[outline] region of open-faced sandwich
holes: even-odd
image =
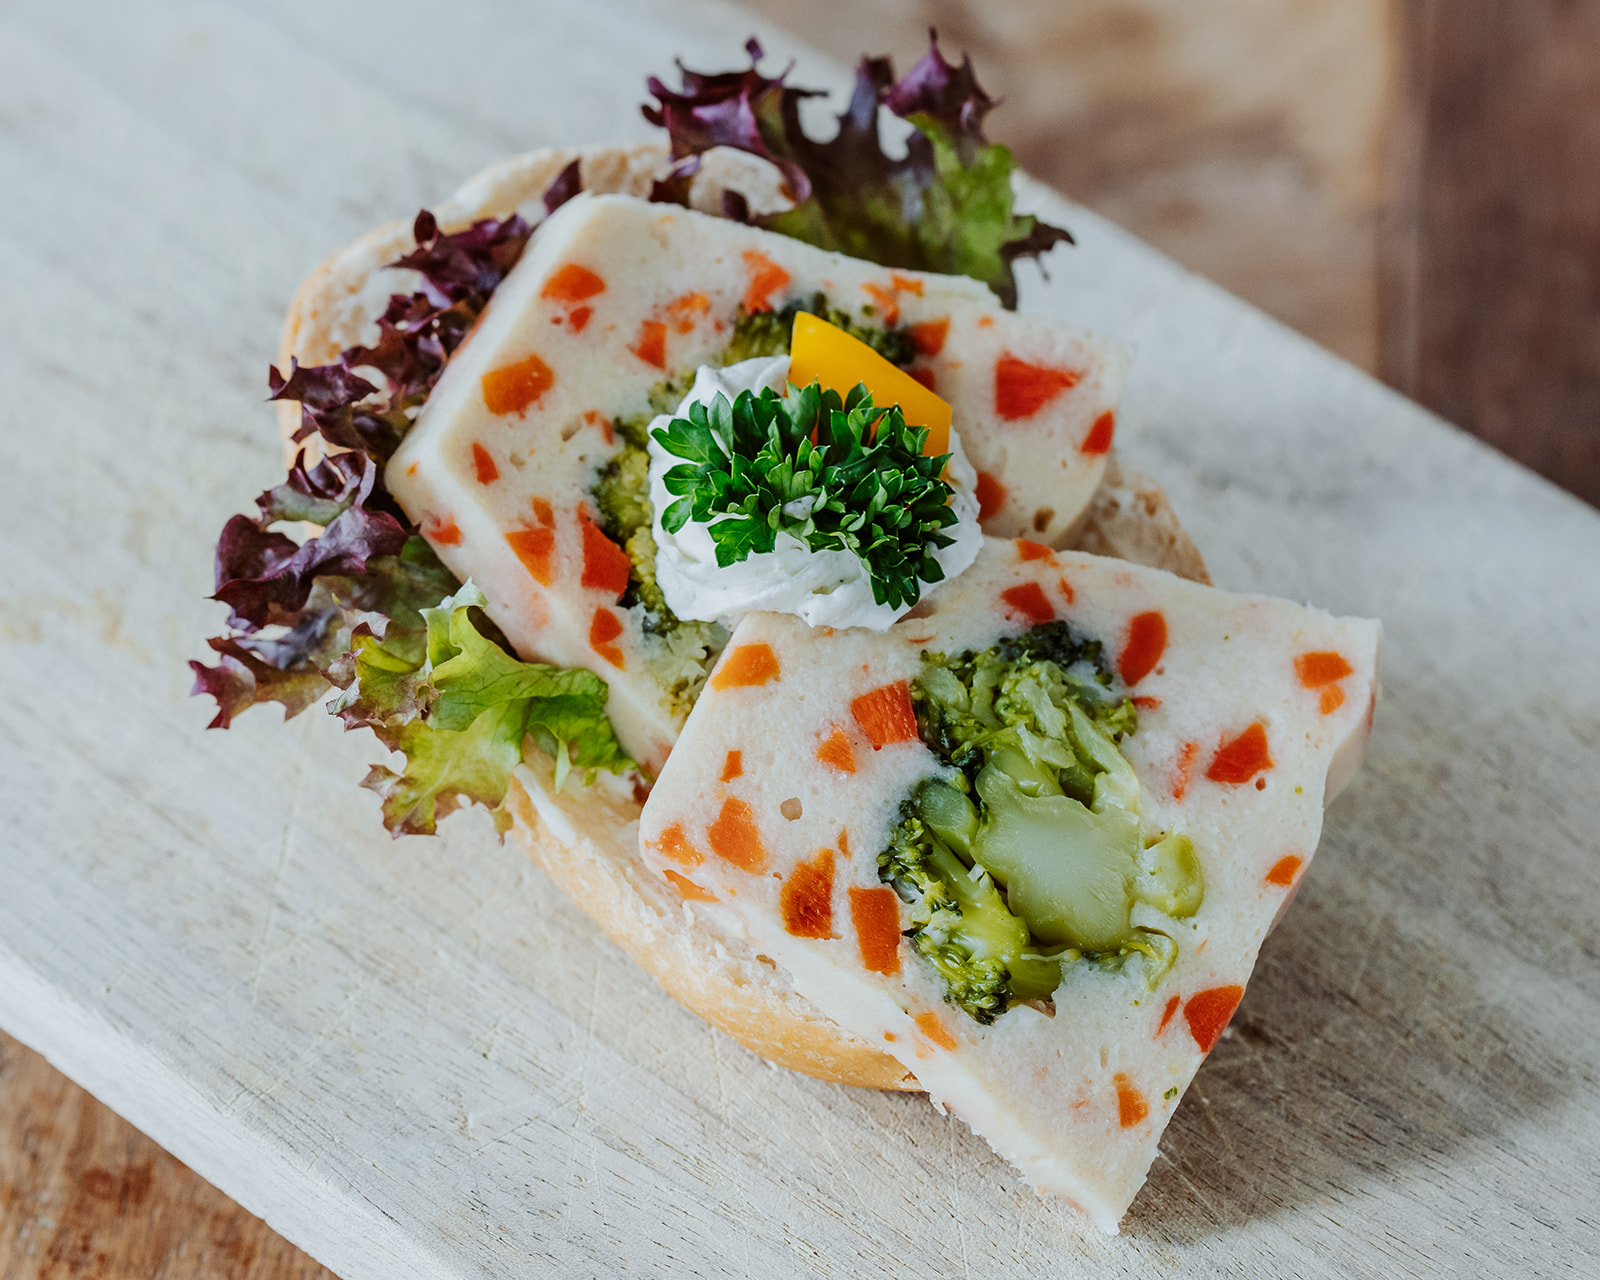
[[[990,100],[935,48],[903,79],[867,59],[835,139],[817,143],[800,129],[800,91],[755,69],[650,86],[671,146],[535,152],[497,165],[411,225],[380,228],[324,263],[295,297],[272,385],[295,454],[289,477],[223,530],[215,595],[233,611],[214,666],[193,665],[223,727],[244,707],[271,699],[293,714],[318,701],[404,758],[368,775],[391,833],[424,833],[457,804],[479,801],[604,930],[685,1005],[774,1062],[851,1085],[929,1090],[1047,1190],[1069,1198],[1110,1231],[1143,1181],[1167,1117],[1239,1001],[1259,947],[1315,851],[1324,803],[1360,763],[1376,687],[1377,627],[1281,602],[1219,593],[1155,483],[1119,468],[1111,446],[1128,354],[1116,341],[1017,313],[1012,264],[1069,237],[1013,211],[1009,156],[980,132]],[[880,105],[913,126],[902,157],[878,144]]]

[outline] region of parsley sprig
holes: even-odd
[[[741,392],[732,403],[719,394],[709,407],[697,403],[651,435],[669,455],[686,460],[665,473],[665,488],[676,498],[662,514],[663,528],[676,534],[691,519],[708,527],[721,568],[774,549],[779,530],[794,536],[813,551],[847,550],[865,564],[876,603],[898,607],[917,603],[923,587],[945,577],[933,553],[955,541],[942,531],[957,522],[950,485],[941,478],[951,455],[923,456],[926,429],[908,426],[898,406],[876,409],[864,384],[856,386],[845,399],[815,382],[782,398],[770,389]]]

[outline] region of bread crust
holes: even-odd
[[[916,1090],[919,1083],[898,1061],[833,1023],[795,991],[785,972],[755,950],[732,919],[708,904],[686,902],[637,857],[639,803],[622,781],[603,777],[585,791],[553,796],[541,780],[551,775],[551,762],[532,756],[513,780],[508,800],[513,841],[616,943],[680,1003],[754,1052],[779,1065],[819,1078],[866,1088]],[[291,302],[280,342],[279,367],[328,363],[345,347],[377,340],[376,322],[390,294],[411,289],[407,272],[385,269],[412,247],[411,223],[398,221],[376,228],[325,260],[302,283]],[[577,158],[584,190],[645,196],[671,162],[665,146],[649,145],[540,150],[502,160],[472,178],[433,212],[443,230],[456,230],[476,220],[519,212],[532,223],[544,217],[542,194],[561,171]],[[1156,481],[1120,466],[1113,455],[1099,491],[1063,545],[1146,564],[1209,584],[1204,563]],[[757,212],[781,207],[783,199],[775,170],[752,156],[721,150],[710,153],[690,192],[692,206],[720,214],[723,191],[737,190]],[[317,438],[290,445],[301,418],[297,403],[279,402],[279,425],[287,449],[304,448],[313,459],[320,452]]]

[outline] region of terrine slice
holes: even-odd
[[[1318,842],[1324,807],[1360,764],[1375,702],[1379,626],[1279,600],[1228,593],[1118,561],[991,538],[974,566],[885,633],[813,631],[791,616],[750,613],[737,628],[643,810],[643,855],[701,911],[727,913],[817,1007],[849,1031],[883,1047],[1043,1190],[1064,1196],[1111,1232],[1143,1182],[1177,1100],[1239,1004],[1263,939],[1301,882]]]
[[[388,487],[454,573],[475,580],[491,601],[488,611],[520,655],[594,670],[612,684],[609,711],[623,745],[652,771],[663,763],[687,707],[683,675],[706,650],[693,633],[666,634],[628,592],[629,555],[606,532],[592,494],[602,471],[624,448],[617,421],[649,415],[652,389],[723,361],[738,320],[822,298],[857,323],[898,331],[915,356],[912,370],[953,405],[956,428],[980,477],[987,529],[1060,537],[1087,503],[1102,475],[1126,360],[1122,348],[1062,326],[1005,312],[982,285],[970,279],[891,270],[818,249],[793,239],[673,206],[609,195],[576,197],[545,221],[444,373],[386,473]]]

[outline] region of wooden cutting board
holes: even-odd
[[[0,290],[12,323],[0,356],[0,797],[9,819],[0,853],[0,1023],[346,1279],[564,1274],[1068,1276],[1586,1274],[1600,1257],[1600,959],[1593,937],[1600,910],[1600,517],[1091,215],[1032,185],[1025,195],[1081,239],[1024,282],[1024,306],[1118,334],[1138,348],[1120,439],[1133,460],[1164,480],[1223,586],[1290,596],[1386,620],[1385,693],[1365,773],[1331,811],[1321,851],[1295,907],[1267,947],[1238,1017],[1187,1095],[1120,1238],[1096,1236],[920,1098],[852,1092],[767,1067],[669,1002],[474,813],[451,818],[441,839],[389,842],[359,781],[377,747],[313,712],[285,726],[255,711],[228,734],[208,734],[184,664],[221,619],[204,597],[215,530],[281,469],[262,377],[286,297],[312,263],[365,228],[439,198],[481,164],[520,147],[645,137],[636,88],[677,50],[693,65],[734,65],[750,21],[700,3],[388,4],[383,15],[324,5],[129,7],[14,3],[0,17],[8,71],[0,92]],[[807,81],[840,87],[839,68],[803,57]]]

